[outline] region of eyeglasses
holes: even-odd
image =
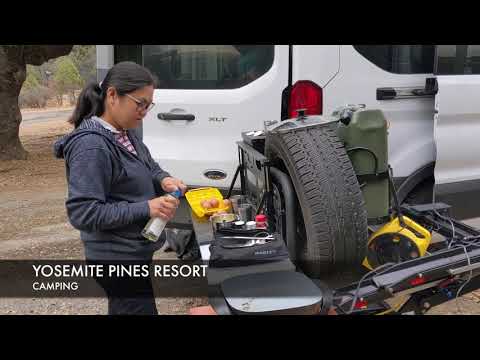
[[[155,105],[153,102],[149,103],[148,103],[145,101],[140,100],[128,94],[124,94],[128,97],[134,101],[137,105],[137,110],[140,111],[150,111]]]

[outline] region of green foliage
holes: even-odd
[[[53,78],[57,92],[60,94],[79,89],[83,84],[83,82],[76,66],[71,59],[67,56],[61,57],[56,60],[56,71]]]
[[[22,87],[22,90],[28,90],[40,86],[41,81],[41,77],[38,70],[34,67],[30,65],[27,65],[27,73],[25,81]]]
[[[95,45],[75,45],[69,55],[72,60],[77,66],[77,67],[84,62],[89,60],[90,57],[91,59],[92,53],[95,54]]]
[[[49,97],[55,96],[59,105],[63,104],[63,95],[69,94],[71,103],[74,103],[79,90],[88,82],[96,80],[96,45],[74,45],[69,55],[60,57],[56,59],[50,59],[39,66],[27,65],[27,75],[20,94],[19,103],[21,107],[44,107]]]
[[[96,80],[96,45],[75,45],[72,50],[69,56],[77,67],[84,84],[88,82]]]
[[[30,65],[27,65],[27,74],[30,73],[37,81],[37,82],[41,83],[42,81],[42,76],[38,67]]]

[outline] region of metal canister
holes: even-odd
[[[250,221],[246,223],[246,229],[248,230],[252,230],[256,229],[256,222],[254,221]]]
[[[243,221],[236,221],[235,223],[234,221],[234,225],[233,223],[235,229],[243,229],[244,225],[245,227],[245,222]]]
[[[382,222],[384,218],[388,217],[390,203],[388,175],[388,126],[386,118],[381,110],[358,110],[353,112],[348,120],[339,123],[338,134],[339,138],[343,141],[348,155],[351,161],[360,184],[363,195],[365,200],[369,223],[373,223]]]
[[[234,222],[238,219],[237,218],[235,214],[217,214],[210,217],[210,219],[213,230],[216,231],[220,228],[229,228],[233,227]]]

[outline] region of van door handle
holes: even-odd
[[[414,95],[421,96],[431,96],[436,95],[438,91],[436,90],[429,90],[422,88],[423,89],[418,89],[412,90],[412,92]]]
[[[403,87],[395,88],[391,87],[377,88],[376,91],[376,100],[384,100],[405,99],[423,97],[432,97],[437,93],[438,89],[428,78],[427,82],[424,88],[412,87]]]
[[[436,78],[427,78],[426,80],[425,87],[422,89],[417,89],[413,91],[412,91],[415,95],[424,96],[429,96],[436,95],[438,92],[438,83]]]
[[[397,97],[397,93],[395,89],[390,87],[386,87],[388,88],[377,88],[376,93],[376,99],[379,100],[391,100],[396,98]]]
[[[191,121],[195,120],[195,116],[192,114],[188,114],[168,113],[158,113],[158,119],[166,121],[173,121],[171,120],[178,121],[182,120],[185,121]]]

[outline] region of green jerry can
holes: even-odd
[[[348,112],[348,116],[341,116],[338,129],[338,135],[344,144],[355,171],[365,200],[369,224],[377,224],[385,222],[388,219],[390,202],[388,174],[388,123],[382,111],[378,110],[355,109]]]

